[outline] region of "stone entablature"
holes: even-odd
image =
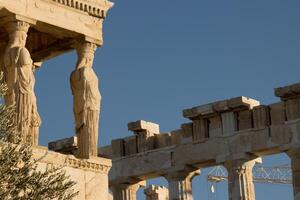
[[[245,97],[237,97],[235,98],[195,107],[183,111],[183,115],[193,121],[192,123],[186,123],[181,125],[181,128],[172,131],[168,133],[157,133],[159,129],[151,127],[159,127],[158,125],[148,122],[141,121],[128,123],[128,125],[135,134],[134,136],[113,140],[111,145],[103,148],[101,155],[114,158],[132,155],[143,152],[172,146],[201,140],[207,140],[211,138],[223,137],[235,134],[240,131],[260,126],[259,122],[263,122],[256,113],[260,111],[263,112],[268,110],[263,110],[264,106],[260,106],[258,101]],[[137,134],[137,127],[142,126],[142,125],[147,128],[150,135],[146,138],[141,136],[141,134]],[[148,123],[152,125],[152,126],[147,127]],[[144,142],[140,142],[142,138]]]
[[[260,105],[258,101],[245,97],[239,97],[195,107],[183,111],[184,117],[191,119],[191,123],[182,124],[180,129],[174,130],[168,133],[164,133],[154,134],[147,138],[143,143],[145,147],[139,147],[139,135],[129,136],[129,137],[113,140],[110,146],[103,147],[103,150],[100,150],[101,155],[112,158],[120,158],[141,153],[146,151],[158,150],[162,148],[171,147],[182,144],[188,144],[194,142],[208,142],[216,138],[220,138],[228,137],[249,131],[259,131],[269,127],[276,136],[279,127],[284,129],[283,126],[286,122],[296,119],[300,119],[300,101],[297,96],[296,100],[291,97],[286,101],[272,104],[270,105]],[[275,91],[281,91],[284,89],[280,88]],[[290,95],[291,91],[287,94]]]
[[[34,49],[35,51],[31,52],[34,61],[38,62],[52,58],[58,55],[74,49],[74,40],[81,40],[93,43],[99,46],[103,45],[102,27],[104,19],[108,11],[113,5],[113,4],[106,0],[93,1],[77,0],[12,0],[0,0],[0,41],[6,41],[7,39],[6,33],[3,30],[6,24],[16,20],[28,22],[37,34],[32,34],[31,28],[29,31],[28,49]]]
[[[108,178],[107,174],[112,165],[111,160],[103,158],[98,157],[87,159],[80,159],[76,158],[72,155],[66,155],[51,151],[44,147],[38,146],[33,147],[33,157],[37,162],[37,169],[43,171],[48,168],[54,167],[58,167],[63,169],[70,177],[76,184],[73,189],[79,192],[78,196],[75,197],[74,200],[97,200],[101,199],[105,200],[109,199]]]
[[[111,2],[104,0],[105,1],[93,0],[51,0],[53,1],[72,8],[85,12],[86,12],[90,15],[101,18],[105,18],[107,11],[113,4]]]
[[[136,182],[163,176],[168,178],[168,174],[175,172],[180,174],[183,173],[190,175],[194,170],[217,165],[224,165],[231,174],[229,178],[229,186],[230,198],[234,199],[255,200],[255,194],[252,182],[251,170],[254,164],[259,161],[261,156],[283,153],[287,153],[292,158],[295,197],[300,195],[300,188],[297,180],[299,180],[300,130],[300,84],[296,84],[291,86],[275,89],[275,94],[283,100],[280,102],[268,105],[260,105],[258,101],[244,97],[240,97],[196,107],[183,111],[185,117],[189,118],[192,122],[181,125],[180,129],[166,133],[153,134],[143,142],[147,146],[143,148],[138,147],[139,136],[136,132],[134,136],[119,139],[112,141],[112,145],[100,148],[100,154],[113,159],[113,166],[109,173],[110,184],[123,183],[127,183],[135,184]],[[177,197],[182,194],[186,195],[192,189],[187,189],[178,193]],[[170,187],[172,182],[167,179]],[[169,192],[175,189],[169,188]],[[243,188],[241,191],[235,188]],[[191,199],[190,196],[184,199]]]
[[[112,164],[110,159],[100,158],[102,157],[96,157],[88,159],[79,159],[77,158],[73,155],[66,155],[58,153],[53,151],[49,151],[47,148],[39,146],[33,148],[34,159],[39,160],[37,161],[41,163],[52,164],[56,166],[67,167],[69,167],[84,170],[100,173],[107,174]]]

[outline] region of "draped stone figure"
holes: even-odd
[[[84,43],[79,45],[77,49],[78,59],[77,65],[75,70],[71,74],[70,81],[73,97],[73,108],[75,119],[75,125],[76,133],[78,140],[78,157],[83,158],[89,158],[97,155],[98,132],[98,128],[100,108],[101,97],[98,86],[98,79],[92,67],[94,58],[94,54],[96,49],[96,45],[89,43]]]
[[[41,123],[41,120],[39,115],[37,109],[36,97],[34,91],[35,80],[34,73],[35,67],[31,58],[29,51],[25,48],[27,33],[30,25],[24,22],[16,21],[18,22],[9,23],[6,28],[9,34],[9,42],[4,54],[4,70],[5,80],[8,86],[7,94],[5,97],[5,101],[6,105],[14,105],[16,109],[16,120],[18,133],[21,133],[21,138],[24,142],[28,142],[34,145],[38,145],[38,137],[39,127]]]

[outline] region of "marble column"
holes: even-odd
[[[149,186],[144,190],[144,194],[146,195],[146,200],[169,200],[169,196],[168,194],[169,192],[167,188],[162,186],[151,185]]]
[[[254,187],[252,170],[255,164],[258,160],[257,159],[248,161],[246,160],[241,159],[239,160],[228,161],[224,164],[227,169],[228,173],[228,188],[229,200],[255,200],[255,192]]]
[[[88,42],[80,42],[77,46],[77,50],[78,60],[76,65],[76,69],[71,73],[70,82],[73,98],[73,108],[75,120],[75,129],[76,135],[78,139],[78,151],[76,157],[88,159],[92,157],[97,157],[98,131],[99,117],[100,111],[101,97],[98,84],[98,78],[92,67],[94,59],[94,54],[96,49],[96,45]]]
[[[200,174],[200,170],[195,170],[197,171],[185,171],[175,172],[171,172],[165,175],[166,180],[167,179],[169,186],[169,199],[172,200],[193,200],[192,189],[192,180],[195,176]]]
[[[291,160],[292,176],[293,180],[293,184],[294,200],[300,200],[300,148],[296,148],[298,149],[293,149],[291,150],[287,153]]]
[[[115,184],[110,186],[111,190],[113,194],[113,198],[116,200],[135,200],[137,199],[136,194],[139,188],[143,187],[145,186],[145,182],[143,181],[135,184]]]

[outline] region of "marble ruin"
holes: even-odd
[[[79,191],[78,200],[109,199],[108,178],[108,173],[111,166],[111,159],[99,157],[97,152],[98,140],[98,126],[101,98],[98,86],[98,77],[92,69],[95,50],[103,44],[102,33],[102,25],[108,11],[114,5],[106,0],[0,0],[0,66],[9,89],[5,98],[5,105],[14,105],[16,109],[16,116],[17,128],[22,140],[33,145],[34,157],[40,161],[38,167],[41,171],[50,165],[62,166],[77,184],[75,189]],[[38,99],[34,93],[35,81],[35,70],[39,70],[43,62],[74,49],[77,50],[78,60],[75,70],[71,74],[70,82],[74,101],[74,127],[77,138],[76,143],[78,147],[76,151],[68,154],[63,154],[52,151],[45,147],[38,146],[39,128],[42,122],[41,118],[38,112]]]
[[[16,118],[18,130],[21,134],[23,141],[33,143],[34,158],[39,159],[39,169],[42,170],[50,165],[62,166],[77,184],[75,189],[79,191],[78,200],[104,200],[108,199],[123,200],[137,200],[136,194],[139,188],[145,188],[144,193],[147,200],[193,200],[192,181],[195,176],[199,176],[203,168],[219,165],[223,165],[228,170],[228,190],[229,200],[255,200],[255,191],[252,174],[252,169],[255,164],[261,162],[261,157],[272,154],[285,153],[291,158],[293,177],[294,200],[300,200],[300,83],[275,89],[275,94],[282,101],[268,105],[260,105],[259,101],[243,96],[215,102],[183,110],[183,116],[191,121],[180,125],[178,129],[165,133],[160,132],[159,125],[141,120],[128,124],[128,130],[133,132],[132,136],[113,140],[110,145],[98,148],[98,127],[101,108],[101,97],[98,85],[98,79],[93,69],[95,49],[103,44],[102,33],[102,25],[109,9],[114,5],[106,0],[0,0],[0,63],[9,91],[5,97],[6,105],[15,105],[17,111]],[[78,60],[74,70],[70,75],[70,83],[73,96],[74,126],[74,137],[50,142],[47,148],[38,145],[39,128],[42,122],[38,109],[38,97],[34,94],[35,80],[35,70],[40,70],[42,62],[72,50],[77,50]],[[168,182],[168,188],[161,186],[146,186],[146,180],[163,176]]]

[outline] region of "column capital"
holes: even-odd
[[[83,56],[92,54],[93,56],[97,48],[97,45],[94,43],[93,43],[86,41],[76,41],[75,47],[77,51],[78,55]]]
[[[27,33],[30,27],[30,24],[26,22],[17,20],[18,21],[12,21],[5,24],[5,27],[7,31],[9,34],[13,33],[18,32],[18,31]]]
[[[234,168],[236,170],[240,171],[240,173],[242,173],[246,170],[249,169],[253,170],[252,169],[256,163],[262,163],[262,160],[260,156],[259,158],[248,160],[249,159],[244,159],[230,160],[225,162],[224,165],[227,170],[230,169]]]
[[[195,176],[200,174],[200,169],[186,169],[184,170],[180,170],[174,171],[176,170],[171,170],[164,175],[164,177],[168,180],[169,188],[169,199],[172,200],[193,200],[192,189],[192,180]]]
[[[173,171],[167,172],[164,176],[166,179],[170,181],[181,180],[185,179],[192,180],[195,176],[200,175],[201,171],[200,169],[195,169],[191,170],[187,170]]]
[[[292,148],[287,151],[286,154],[291,158],[296,157],[300,157],[300,147],[295,147],[297,148]]]
[[[255,193],[253,181],[253,177],[252,170],[255,164],[259,162],[261,162],[261,158],[257,158],[252,160],[244,159],[230,160],[225,162],[224,165],[226,168],[228,172],[228,188],[229,200],[234,200],[238,199],[243,200],[255,200]]]
[[[115,183],[110,185],[110,187],[113,193],[114,199],[121,200],[136,200],[136,192],[137,192],[139,188],[147,186],[146,185],[146,181],[142,181],[137,183],[132,184],[128,183]]]

